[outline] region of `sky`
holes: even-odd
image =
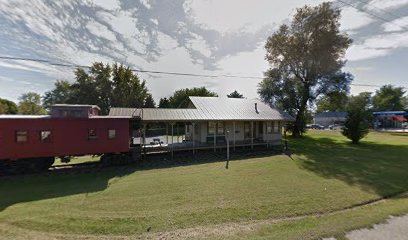
[[[257,87],[261,79],[247,78],[228,78],[219,75],[228,75],[262,77],[269,66],[266,60],[264,47],[267,37],[274,33],[281,24],[289,23],[297,8],[307,5],[319,5],[322,1],[316,0],[292,0],[288,1],[252,0],[103,0],[0,0],[0,56],[42,59],[58,63],[90,66],[93,62],[122,63],[134,69],[214,75],[220,76],[211,78],[157,74],[138,73],[140,78],[146,80],[148,88],[157,102],[160,98],[171,96],[174,91],[182,88],[199,87],[204,86],[222,96],[236,90],[248,98],[257,98]],[[341,29],[353,39],[353,43],[346,53],[347,62],[344,70],[354,75],[353,84],[363,84],[378,85],[391,84],[408,88],[407,72],[408,66],[408,0],[335,0],[334,5],[342,10]],[[53,88],[54,82],[59,79],[74,81],[73,68],[52,66],[45,63],[0,59],[0,97],[16,101],[21,94],[32,91],[42,94]],[[376,87],[353,85],[350,90],[353,95],[363,91],[376,91]]]

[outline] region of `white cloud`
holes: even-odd
[[[403,17],[395,20],[391,22],[383,24],[384,30],[386,32],[390,32],[406,30],[408,26],[408,15],[407,17]]]
[[[395,8],[408,4],[408,0],[374,0],[365,5],[368,9],[380,11],[382,9],[390,9]]]
[[[107,10],[115,10],[119,8],[119,4],[118,0],[93,0],[92,2],[96,5],[103,8]]]
[[[131,16],[131,12],[125,11],[119,11],[114,14],[107,12],[99,12],[96,14],[100,17],[108,24],[117,32],[125,36],[125,37],[129,37],[135,34],[137,19]]]
[[[203,37],[198,35],[194,34],[196,39],[190,41],[190,43],[189,43],[191,48],[198,51],[203,54],[207,57],[210,57],[212,53],[205,41]]]
[[[374,22],[374,19],[370,18],[368,14],[363,13],[354,8],[350,7],[348,7],[343,9],[341,13],[341,17],[340,21],[341,27],[342,30],[350,32],[350,30],[354,30],[362,27]]]
[[[275,1],[267,0],[247,1],[225,0],[193,0],[190,5],[196,21],[207,26],[208,28],[216,30],[220,32],[234,31],[243,28],[247,31],[255,31],[263,26],[278,23],[287,18],[297,7],[301,7],[307,4],[316,5],[324,1],[316,0],[307,0]]]
[[[359,43],[352,45],[348,50],[346,54],[346,58],[351,61],[355,61],[375,58],[391,54],[395,49],[408,47],[408,33],[391,33],[387,34],[383,34],[374,36],[363,41]]]
[[[117,40],[115,35],[105,26],[93,20],[92,20],[88,22],[87,27],[91,33],[95,35],[96,36],[102,37],[106,39],[111,41],[115,41]]]

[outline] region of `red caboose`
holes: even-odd
[[[39,116],[4,115],[0,117],[0,168],[8,168],[18,164],[24,167],[39,170],[47,168],[52,165],[55,157],[106,154],[117,154],[129,152],[129,118],[123,118],[104,116],[98,116],[99,107],[91,105],[54,105],[51,110],[51,115]]]

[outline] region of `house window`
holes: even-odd
[[[272,134],[273,128],[272,129],[272,124],[273,122],[268,121],[267,124],[267,134]]]
[[[18,130],[20,131],[16,131],[16,142],[20,143],[24,143],[28,141],[28,131],[24,131]]]
[[[115,139],[116,137],[116,129],[108,129],[108,139]]]
[[[88,139],[90,140],[97,139],[96,129],[89,129],[88,132]]]
[[[222,122],[218,122],[217,130],[217,134],[219,135],[223,135],[224,133],[224,123]]]
[[[214,135],[215,133],[216,126],[216,122],[208,122],[208,135]]]
[[[47,131],[40,131],[40,138],[41,142],[45,143],[47,142],[51,142],[51,131],[49,130],[45,130]]]

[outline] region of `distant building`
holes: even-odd
[[[346,122],[347,112],[322,112],[320,113],[316,113],[314,119],[314,123],[317,124],[325,126],[327,126],[335,124],[344,124],[345,120]]]
[[[404,127],[404,122],[405,124],[408,120],[408,112],[404,111],[384,111],[380,112],[373,112],[374,120],[374,129],[393,128],[400,128]]]

